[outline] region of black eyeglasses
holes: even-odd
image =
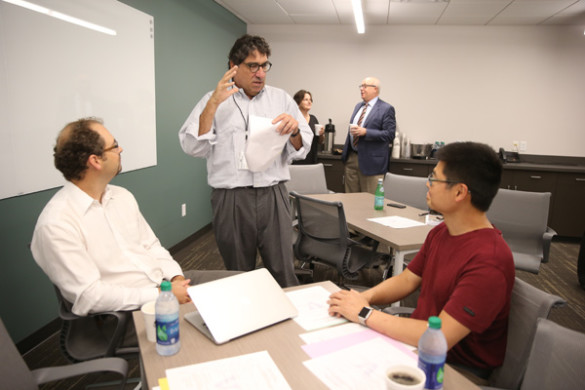
[[[434,177],[434,173],[430,173],[427,179],[431,186],[432,186],[434,182],[439,182],[453,184],[462,183],[464,182],[451,180],[438,179]]]
[[[378,88],[377,87],[376,85],[368,84],[362,84],[358,86],[360,90],[361,89],[364,89],[368,87]]]
[[[268,61],[262,64],[254,63],[244,63],[250,70],[252,73],[256,73],[261,68],[262,68],[264,72],[268,72],[271,68],[272,64]]]
[[[119,148],[119,145],[117,141],[115,140],[114,139],[114,144],[111,146],[107,148],[105,148],[103,152],[105,153],[106,152],[115,150]]]

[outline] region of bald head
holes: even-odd
[[[380,87],[380,82],[378,78],[372,77],[366,77],[362,82],[360,87],[360,91],[361,97],[364,101],[364,102],[368,102],[373,99],[379,95]]]

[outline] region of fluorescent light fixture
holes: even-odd
[[[400,3],[447,3],[451,1],[449,0],[390,0],[391,2]]]
[[[361,0],[352,0],[352,5],[356,24],[357,30],[358,33],[361,34],[365,33],[365,29],[363,13],[362,7]]]
[[[117,35],[117,32],[115,30],[92,23],[48,8],[27,1],[21,0],[3,0],[3,1],[46,15],[74,24],[96,31],[113,36]]]

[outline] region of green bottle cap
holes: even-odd
[[[440,318],[435,316],[431,316],[428,320],[429,327],[435,329],[441,329],[441,320]]]
[[[172,291],[172,286],[171,282],[165,280],[165,281],[162,282],[160,286],[162,292],[163,291]]]

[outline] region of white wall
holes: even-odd
[[[368,26],[366,34],[359,36],[352,26],[248,25],[248,33],[264,36],[271,45],[273,67],[268,76],[268,83],[286,89],[291,95],[301,88],[312,92],[314,100],[312,113],[324,124],[330,117],[337,128],[336,143],[343,143],[353,106],[360,100],[358,86],[365,76],[375,76],[381,80],[381,98],[395,106],[399,129],[415,143],[442,141],[470,140],[488,143],[493,147],[512,149],[512,141],[526,141],[526,154],[573,156],[585,156],[585,38],[582,28],[559,26],[496,27],[478,26]]]

